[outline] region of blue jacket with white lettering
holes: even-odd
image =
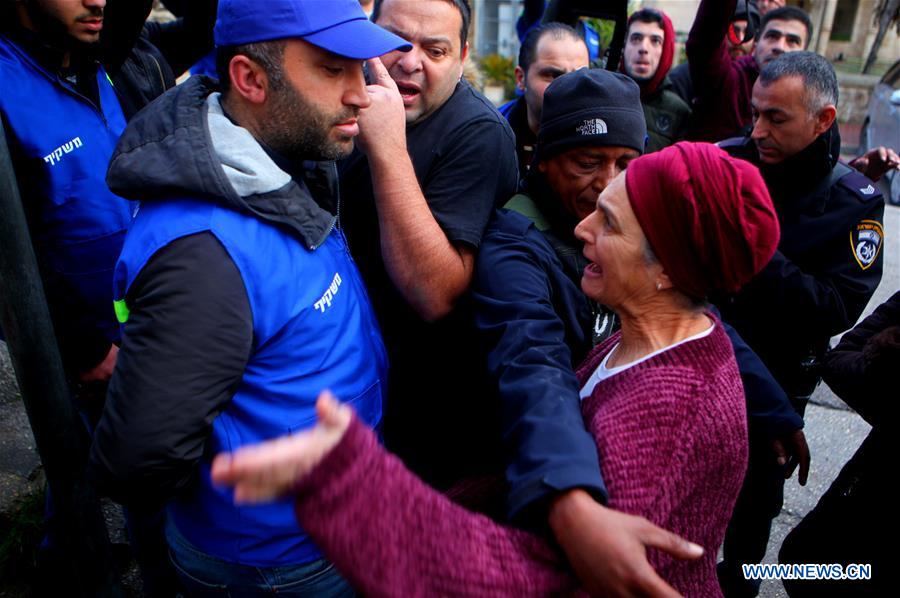
[[[308,428],[315,423],[315,401],[325,388],[352,406],[371,427],[379,424],[387,363],[379,327],[335,216],[324,208],[335,200],[334,164],[326,165],[332,177],[322,186],[304,176],[314,165],[289,175],[245,129],[231,123],[205,79],[194,77],[135,117],[123,135],[109,168],[108,185],[122,195],[143,202],[127,237],[115,272],[116,312],[123,325],[123,345],[92,451],[92,475],[103,490],[127,504],[147,505],[151,496],[168,503],[172,522],[190,543],[204,553],[229,562],[262,567],[275,567],[314,561],[322,556],[297,524],[290,499],[260,506],[234,506],[232,491],[212,485],[209,466],[213,455]],[[185,242],[214,260],[186,262],[176,249]],[[169,270],[184,270],[182,277],[173,279]],[[167,368],[154,373],[161,361]]]
[[[20,185],[36,252],[47,287],[54,322],[68,369],[75,372],[95,366],[119,337],[112,309],[112,271],[132,215],[133,205],[110,192],[104,181],[104,174],[115,144],[125,125],[125,119],[111,81],[101,66],[88,70],[83,76],[95,78],[97,104],[79,93],[74,86],[49,70],[25,48],[7,35],[0,35],[0,111]],[[55,309],[62,302],[79,305],[77,309]],[[92,354],[81,360],[79,351]],[[84,336],[98,336],[96,343]]]

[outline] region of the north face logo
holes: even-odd
[[[607,134],[608,128],[604,120],[598,118],[586,120],[579,126],[575,129],[582,135],[600,135]]]

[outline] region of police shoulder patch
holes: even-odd
[[[658,131],[663,132],[669,132],[672,125],[672,120],[670,116],[666,114],[659,114],[656,119],[656,127]]]
[[[881,223],[875,220],[866,219],[859,222],[850,232],[850,239],[851,249],[854,258],[862,270],[866,270],[875,263],[880,253],[883,244],[884,236],[883,228]]]
[[[861,201],[868,201],[883,196],[880,190],[873,182],[873,181],[858,171],[854,170],[839,179],[838,184],[842,187],[849,191]]]

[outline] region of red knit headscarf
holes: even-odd
[[[644,83],[638,82],[641,90],[641,97],[643,98],[648,96],[657,90],[664,80],[671,68],[674,57],[675,43],[675,39],[676,35],[671,20],[666,13],[657,9],[641,9],[657,13],[662,17],[664,36],[662,51],[657,70],[651,79]],[[619,71],[627,74],[624,67],[624,52],[620,62]],[[629,20],[628,26],[629,30],[633,21]],[[628,43],[626,36],[626,44]]]
[[[691,297],[704,298],[712,291],[734,293],[766,265],[776,250],[780,233],[777,216],[766,186],[757,169],[747,162],[733,158],[713,144],[681,142],[662,150],[637,158],[630,163],[626,172],[626,187],[631,205],[650,245],[675,287]]]

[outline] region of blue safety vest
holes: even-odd
[[[119,331],[112,308],[112,286],[113,270],[132,217],[134,204],[112,193],[104,182],[108,165],[118,139],[125,127],[125,119],[111,82],[102,67],[98,66],[97,79],[101,107],[97,107],[54,74],[43,68],[19,46],[0,34],[0,110],[13,154],[17,157],[17,176],[25,194],[23,201],[32,217],[31,228],[34,243],[47,266],[62,276],[91,309],[92,318],[111,341],[118,341]]]
[[[115,273],[119,318],[127,323],[128,309],[121,302],[146,262],[159,250],[178,238],[202,232],[212,233],[226,249],[242,277],[252,313],[254,345],[236,394],[214,421],[206,453],[200,465],[200,482],[191,492],[170,502],[169,513],[182,535],[201,551],[226,561],[264,567],[310,562],[322,556],[297,524],[291,498],[262,506],[234,506],[232,491],[211,484],[209,456],[312,427],[316,420],[314,405],[321,390],[329,389],[340,399],[351,404],[363,421],[374,427],[380,421],[387,360],[379,328],[358,271],[352,261],[342,232],[334,229],[320,246],[312,250],[282,227],[212,203],[188,199],[144,202],[127,238]]]

